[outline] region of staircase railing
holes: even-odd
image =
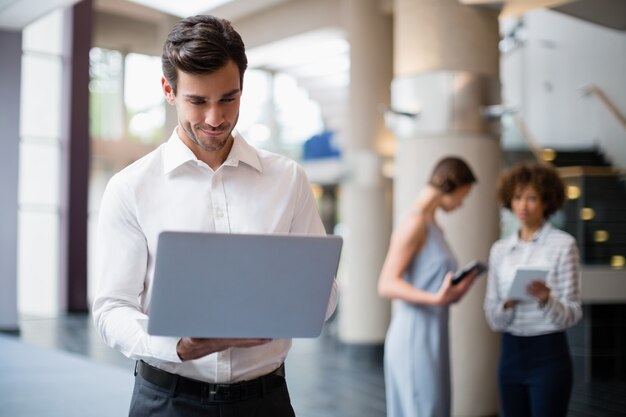
[[[539,146],[537,142],[534,137],[529,130],[527,125],[523,119],[520,114],[513,114],[513,121],[520,133],[522,138],[537,161],[544,162],[543,148]]]
[[[626,131],[626,117],[608,97],[601,88],[594,84],[589,84],[583,88],[583,92],[587,95],[592,95],[596,97],[607,109]]]

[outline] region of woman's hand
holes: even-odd
[[[546,285],[544,281],[532,281],[527,287],[527,292],[532,296],[538,300],[541,305],[545,305],[548,301],[550,297],[551,289]]]
[[[436,305],[448,305],[459,301],[469,289],[475,280],[477,273],[475,272],[470,273],[468,276],[459,283],[453,286],[451,282],[454,274],[450,271],[446,276],[442,285],[435,296],[434,303]]]

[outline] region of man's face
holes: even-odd
[[[241,90],[239,69],[232,59],[223,67],[211,74],[195,75],[178,71],[177,94],[175,95],[167,80],[162,79],[162,84],[168,103],[176,105],[179,127],[178,134],[185,143],[196,153],[210,152],[223,153],[225,159],[232,143],[231,133],[237,122],[239,114]]]

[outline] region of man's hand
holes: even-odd
[[[239,348],[245,348],[257,346],[268,343],[273,339],[263,338],[258,338],[244,339],[240,338],[228,339],[202,338],[197,338],[183,337],[178,341],[176,349],[178,355],[182,361],[197,359],[213,353],[229,349],[234,347]]]

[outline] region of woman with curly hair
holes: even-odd
[[[503,333],[498,373],[502,417],[566,417],[573,380],[572,363],[565,331],[579,321],[582,315],[579,287],[579,255],[575,239],[570,235],[551,226],[547,219],[563,206],[565,198],[564,186],[555,169],[546,164],[525,162],[515,165],[503,174],[498,184],[498,197],[503,207],[513,212],[519,221],[518,233],[495,242],[490,251],[488,284],[484,307],[488,324],[494,330]],[[507,295],[512,284],[515,272],[518,266],[541,266],[549,269],[546,279],[531,282],[526,289],[530,300],[510,299]]]

